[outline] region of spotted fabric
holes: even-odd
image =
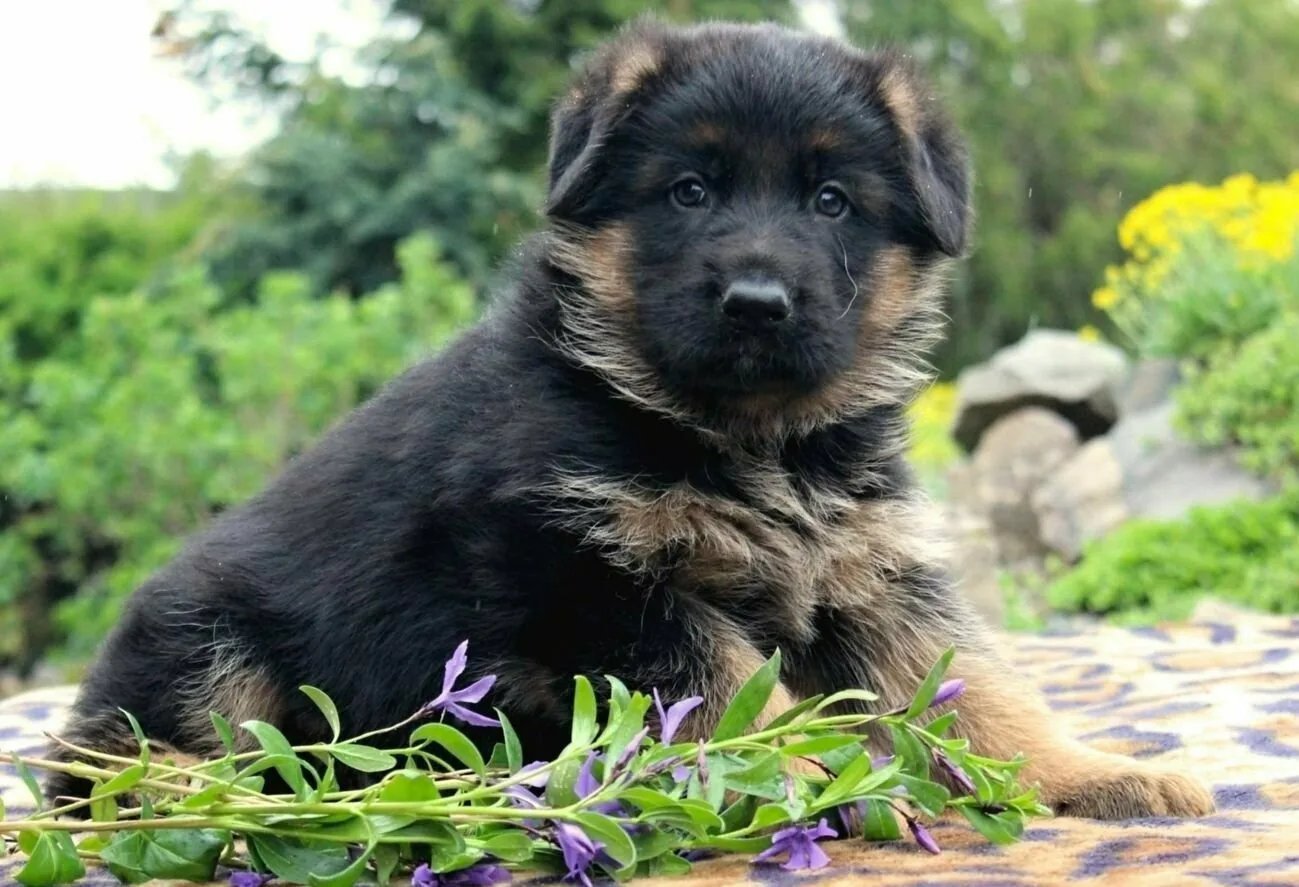
[[[1007,637],[1006,645],[1018,667],[1036,678],[1057,714],[1073,732],[1095,746],[1195,772],[1214,786],[1218,810],[1208,818],[1186,821],[1159,818],[1117,823],[1063,819],[1041,820],[1030,826],[1021,844],[992,847],[959,820],[938,822],[931,830],[944,852],[932,857],[907,840],[884,845],[835,840],[823,844],[834,862],[818,872],[787,873],[775,865],[751,866],[745,858],[723,858],[698,864],[690,880],[704,884],[857,884],[950,887],[1034,887],[1052,884],[1109,885],[1241,885],[1299,885],[1299,620],[1229,613],[1218,619],[1145,629],[1095,628],[1073,634]],[[28,693],[0,704],[0,749],[38,754],[42,731],[57,728],[72,691],[66,688]],[[11,817],[30,806],[30,797],[10,767],[0,772],[0,787]],[[0,859],[0,883],[13,883],[19,861]],[[102,872],[91,872],[83,883],[93,885],[117,883]],[[540,882],[520,876],[515,883]]]

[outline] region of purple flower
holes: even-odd
[[[470,725],[484,727],[500,727],[500,721],[470,710],[463,703],[479,703],[496,682],[496,675],[488,675],[461,690],[453,690],[454,683],[464,671],[467,663],[467,641],[463,641],[456,649],[451,658],[446,662],[442,692],[434,699],[421,708],[419,715],[428,716],[438,711],[443,711]]]
[[[966,794],[973,795],[977,793],[977,788],[966,772],[940,749],[932,749],[932,755],[935,761]]]
[[[966,682],[961,679],[954,679],[943,682],[939,687],[929,707],[933,708],[950,702],[960,697],[966,691]]]
[[[924,849],[930,853],[935,855],[940,854],[941,850],[929,832],[914,818],[907,817],[907,824],[917,843]]]
[[[831,861],[815,842],[819,839],[838,836],[836,832],[828,826],[826,818],[822,818],[815,828],[803,826],[792,826],[776,832],[772,837],[772,846],[755,857],[754,862],[764,862],[782,853],[788,854],[787,861],[780,866],[789,871],[804,869],[820,869]]]
[[[703,698],[699,696],[694,696],[683,699],[673,704],[665,711],[658,691],[655,687],[653,694],[661,725],[661,743],[670,744],[685,717],[696,708],[704,702]]]
[[[876,771],[888,766],[893,760],[894,756],[892,755],[886,755],[872,758],[871,763],[871,770]]]
[[[534,775],[528,775],[546,766],[548,762],[542,761],[535,761],[521,767],[515,775],[520,777],[525,776],[529,776],[529,778],[522,780],[520,784],[530,786],[536,788],[544,788],[548,783],[550,776],[550,772],[538,773]]]
[[[588,872],[592,863],[603,847],[603,843],[593,842],[578,826],[558,821],[555,825],[555,840],[561,850],[568,871],[564,879],[581,883],[586,887],[593,887]]]
[[[228,881],[230,887],[261,887],[272,879],[272,875],[251,871],[235,871],[230,874]]]
[[[633,736],[614,763],[610,771],[612,775],[619,773],[627,766],[638,751],[649,733],[650,728],[646,727]]]
[[[865,801],[857,801],[852,803],[844,804],[837,807],[836,811],[843,826],[845,837],[852,837],[862,833],[865,814]]]
[[[602,783],[593,776],[593,765],[601,756],[593,751],[588,756],[580,768],[578,777],[574,786],[574,790],[580,799],[584,799],[597,791],[602,787]],[[595,812],[611,815],[621,811],[621,805],[616,801],[606,801],[594,805],[590,808]]]
[[[574,790],[579,798],[585,798],[599,789],[602,784],[593,776],[593,766],[600,756],[597,752],[592,751],[587,757],[581,766],[577,779],[574,786]]]
[[[428,864],[422,864],[415,869],[411,877],[411,887],[488,887],[493,884],[510,881],[512,877],[510,872],[501,865],[482,863],[448,873],[433,873]]]
[[[677,783],[682,783],[686,781],[690,778],[691,772],[689,768],[683,764],[678,764],[672,768],[671,773],[672,779]]]

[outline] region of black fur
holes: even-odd
[[[565,741],[573,674],[611,674],[672,699],[694,692],[713,668],[697,632],[712,604],[675,581],[672,567],[640,572],[616,566],[570,521],[560,520],[543,487],[558,469],[587,471],[664,491],[675,484],[757,508],[734,470],[747,448],[618,394],[604,377],[566,354],[562,294],[586,291],[582,273],[553,260],[566,239],[623,226],[634,253],[610,258],[631,284],[630,339],[674,400],[710,414],[754,395],[813,396],[862,357],[859,328],[873,303],[872,270],[883,249],[898,248],[920,269],[964,248],[968,218],[968,170],[957,138],[927,105],[911,109],[924,126],[910,139],[879,92],[880,75],[904,63],[774,27],[711,26],[680,31],[647,24],[594,58],[554,117],[548,213],[555,224],[521,249],[515,284],[484,320],[440,354],[393,381],[294,461],[259,496],[219,517],[136,593],[84,682],[67,735],[90,745],[109,743],[102,724],[121,707],[134,713],[149,734],[182,750],[209,751],[212,737],[192,726],[198,700],[182,695],[232,651],[270,682],[277,704],[269,716],[295,741],[321,738],[324,724],[297,687],[316,684],[338,701],[347,733],[388,725],[438,694],[444,662],[461,639],[469,639],[470,676],[499,670],[502,683],[488,703],[503,702],[531,758],[553,754]],[[796,484],[868,500],[902,496],[910,482],[896,454],[902,404],[884,403],[761,443]],[[751,277],[774,281],[790,293],[793,315],[776,329],[738,329],[717,306],[730,284]],[[813,661],[842,642],[829,619],[821,654],[764,616],[761,597],[718,610],[749,629],[755,648],[791,648],[790,662]],[[840,219],[817,213],[814,201],[826,181],[838,182],[852,206]],[[673,202],[673,185],[685,175],[699,176],[708,204],[690,209]],[[634,51],[651,61],[633,76],[617,66]],[[76,794],[86,787],[56,777],[51,794]],[[823,663],[808,672],[841,678],[861,676]],[[612,92],[620,75],[633,89]]]

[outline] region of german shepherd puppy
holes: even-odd
[[[208,711],[271,721],[297,742],[322,739],[323,721],[297,686],[315,684],[337,700],[348,732],[393,724],[438,694],[445,660],[467,638],[472,674],[500,676],[486,703],[507,712],[531,757],[554,754],[567,740],[574,674],[616,675],[630,686],[707,700],[687,724],[704,733],[742,682],[778,647],[783,677],[766,717],[809,694],[868,687],[889,707],[905,700],[947,646],[959,649],[951,673],[967,681],[959,725],[979,754],[1030,759],[1024,774],[1056,812],[1103,818],[1206,814],[1212,797],[1192,779],[1088,748],[1060,732],[1038,696],[1014,679],[947,576],[904,460],[905,406],[926,378],[923,354],[936,338],[944,267],[965,251],[971,222],[969,165],[962,141],[905,55],[861,52],[840,42],[774,27],[713,24],[680,29],[642,22],[596,52],[553,111],[546,227],[522,248],[514,283],[482,321],[436,357],[409,370],[340,423],[250,502],[219,517],[135,594],[84,683],[66,735],[77,744],[118,751],[135,747],[118,709],[132,711],[148,734],[188,754],[216,750]],[[50,794],[79,796],[87,786],[55,776]]]

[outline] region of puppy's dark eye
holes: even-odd
[[[815,199],[815,208],[818,213],[831,218],[837,218],[843,215],[847,210],[849,205],[848,198],[841,189],[833,185],[826,185],[821,188]]]
[[[708,195],[704,185],[696,178],[686,178],[674,184],[671,191],[672,198],[680,207],[691,208],[701,207],[706,201]]]

